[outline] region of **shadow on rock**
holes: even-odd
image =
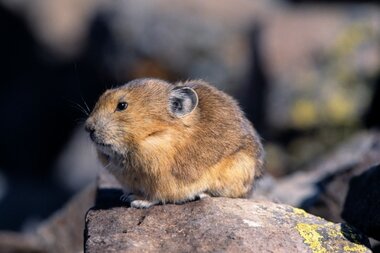
[[[342,213],[342,218],[359,229],[370,237],[380,240],[380,189],[379,185],[380,179],[380,165],[377,165],[359,175],[354,177],[350,180],[348,192],[345,201]]]
[[[109,209],[115,207],[129,206],[130,205],[125,202],[121,201],[120,197],[123,195],[123,191],[121,189],[117,188],[108,188],[104,189],[99,189],[98,188],[96,197],[95,206],[91,208],[92,210]]]
[[[369,248],[371,247],[368,238],[362,235],[359,230],[347,224],[343,223],[341,223],[341,232],[344,237],[349,241],[353,243],[363,245]]]

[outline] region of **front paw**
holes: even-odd
[[[195,200],[201,200],[206,198],[210,198],[211,196],[209,194],[205,193],[199,193],[195,198]]]
[[[134,200],[130,202],[130,206],[134,208],[142,209],[149,208],[155,205],[159,204],[159,201],[152,201],[137,199],[138,200]]]
[[[146,208],[150,208],[151,206],[156,205],[160,203],[159,201],[151,201],[144,199],[140,196],[136,195],[132,193],[124,193],[120,198],[121,201],[128,203],[131,207],[136,208],[142,209]]]

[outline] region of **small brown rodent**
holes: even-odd
[[[246,197],[252,189],[254,179],[262,174],[264,152],[260,138],[233,98],[202,81],[189,81],[182,83],[173,84],[157,79],[136,79],[118,88],[107,90],[100,98],[87,121],[85,126],[97,148],[100,160],[125,188],[125,192],[134,194],[125,195],[133,207],[143,208],[160,203],[180,203],[205,195],[231,197]]]

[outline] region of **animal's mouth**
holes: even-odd
[[[91,133],[90,136],[90,137],[92,141],[96,146],[99,149],[110,148],[111,146],[111,145],[104,143],[100,138],[95,135],[95,134]]]
[[[94,142],[96,146],[103,147],[105,147],[110,146],[110,145],[100,141],[96,139],[92,141]]]
[[[94,135],[90,137],[95,146],[98,152],[102,154],[107,160],[111,160],[119,156],[119,153],[115,146],[111,144],[104,142],[102,138],[100,138],[97,136]]]

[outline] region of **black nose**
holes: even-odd
[[[96,130],[94,128],[92,125],[92,124],[85,124],[85,131],[89,132],[90,133]]]
[[[90,134],[90,138],[94,141],[95,137],[95,128],[89,124],[86,124],[85,126],[85,130]]]

